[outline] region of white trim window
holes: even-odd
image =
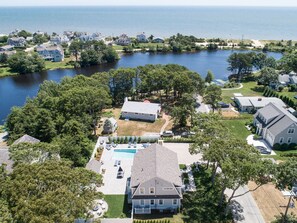
[[[295,130],[294,128],[290,128],[289,130],[288,128],[288,134],[293,134]]]
[[[280,137],[279,142],[281,145],[284,141],[284,138],[282,137]]]
[[[150,200],[150,204],[151,206],[155,205],[155,200],[153,199]]]
[[[173,199],[172,202],[173,205],[177,205],[178,203],[177,199]]]
[[[146,188],[142,187],[140,188],[139,189],[139,193],[141,194],[145,194],[145,189]]]
[[[150,187],[150,194],[155,194],[155,188],[154,187]]]
[[[288,137],[287,142],[289,145],[292,141],[292,137]]]
[[[164,205],[164,200],[163,199],[159,199],[159,205],[162,206]]]
[[[145,204],[145,200],[141,199],[139,202],[141,206],[144,206]]]

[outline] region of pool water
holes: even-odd
[[[113,159],[117,160],[126,159],[133,159],[135,154],[138,151],[135,149],[114,149]]]

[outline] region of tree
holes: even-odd
[[[222,92],[221,87],[220,87],[216,85],[211,85],[206,88],[203,98],[204,103],[210,104],[213,110],[213,111],[219,107],[218,102],[222,100],[221,93],[222,95]]]
[[[15,72],[22,74],[28,73],[39,72],[45,69],[45,64],[43,58],[41,58],[38,54],[34,53],[30,55],[28,55],[24,52],[19,52],[15,54],[8,58],[8,65],[14,73]]]
[[[297,160],[295,159],[290,159],[286,161],[279,164],[278,163],[277,170],[275,175],[276,181],[276,187],[280,190],[292,190],[293,185],[296,185],[297,179]],[[282,223],[288,222],[288,210],[293,196],[292,194],[289,198],[286,208],[285,212],[282,217]]]
[[[14,170],[10,177],[6,179],[3,189],[8,203],[9,209],[15,222],[59,222],[64,223],[73,222],[77,218],[84,217],[92,207],[94,200],[100,196],[93,185],[101,185],[101,176],[85,169],[71,167],[71,163],[58,161],[48,161],[42,164],[38,163],[29,165],[27,164],[19,164]]]
[[[272,83],[277,83],[279,74],[278,73],[275,69],[268,67],[263,67],[265,68],[261,69],[260,74],[258,78],[258,81],[262,84],[266,86],[270,85]]]
[[[288,73],[292,71],[297,72],[297,52],[293,52],[291,53],[287,53],[280,59],[279,64],[280,69],[281,69]]]
[[[206,84],[207,83],[211,83],[214,79],[214,74],[210,71],[208,71],[206,76],[205,79]]]
[[[106,119],[105,123],[104,121],[104,125],[103,129],[108,131],[105,133],[109,133],[107,134],[112,133],[113,127],[113,126],[110,120],[108,119]]]
[[[8,59],[8,57],[6,53],[0,53],[0,63],[7,63]]]
[[[60,149],[57,145],[45,143],[38,143],[34,144],[30,143],[22,143],[10,146],[9,150],[10,154],[10,158],[14,161],[14,165],[23,164],[42,163],[48,160],[54,159],[55,160],[59,160],[59,155]]]
[[[28,37],[32,37],[32,33],[29,32],[25,30],[21,30],[18,34],[19,37],[24,37],[26,39]]]
[[[227,61],[229,63],[228,70],[232,72],[235,74],[238,80],[239,81],[240,81],[243,75],[251,73],[253,65],[253,58],[255,54],[256,53],[234,53],[230,55]]]
[[[75,56],[76,62],[78,62],[78,58],[79,52],[80,52],[82,47],[82,43],[79,41],[73,40],[75,41],[72,41],[69,47],[69,51]]]

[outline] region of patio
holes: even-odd
[[[276,154],[272,149],[266,142],[265,140],[261,139],[254,139],[254,135],[249,135],[246,140],[248,141],[246,142],[250,145],[253,145],[254,147],[259,146],[263,147],[272,152],[271,153],[270,155],[276,155]],[[263,153],[262,155],[264,155]],[[265,155],[267,155],[266,153]]]

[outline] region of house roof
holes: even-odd
[[[149,103],[130,101],[125,101],[123,106],[121,112],[135,113],[152,114],[157,114],[161,109],[161,108],[160,104],[154,103]]]
[[[24,135],[15,141],[14,142],[12,145],[16,145],[20,143],[39,143],[40,141],[40,140],[30,136],[26,134]]]
[[[131,173],[131,187],[135,187],[142,183],[154,178],[159,178],[166,181],[171,183],[177,186],[181,186],[182,184],[177,155],[176,153],[158,144],[154,144],[149,147],[145,149],[139,151],[135,154],[132,168]]]
[[[277,135],[287,128],[293,124],[297,124],[297,118],[284,108],[278,104],[270,103],[268,105],[263,108],[258,110],[258,112],[254,115],[257,116],[259,114],[263,115],[266,119],[273,118],[274,118],[271,122],[267,124],[267,128],[273,135]]]
[[[284,75],[279,75],[278,77],[278,81],[281,83],[285,83],[285,84],[290,82],[290,76],[287,74],[282,74]]]
[[[111,123],[113,125],[115,125],[117,122],[115,118],[112,117],[108,119]]]
[[[235,97],[239,103],[243,106],[252,106],[258,108],[264,107],[270,103],[278,104],[279,106],[286,107],[286,105],[281,99],[274,97]]]
[[[5,164],[6,166],[6,171],[7,169],[8,173],[11,173],[12,171],[13,161],[11,160],[9,155],[9,151],[7,147],[0,147],[0,165]]]
[[[88,163],[87,162],[86,169],[93,171],[97,173],[100,173],[101,164],[99,160],[98,162],[96,159],[91,159]]]
[[[41,45],[36,48],[37,53],[38,51],[42,51],[46,50],[49,51],[53,51],[57,50],[62,52],[63,50],[61,46],[57,45]]]

